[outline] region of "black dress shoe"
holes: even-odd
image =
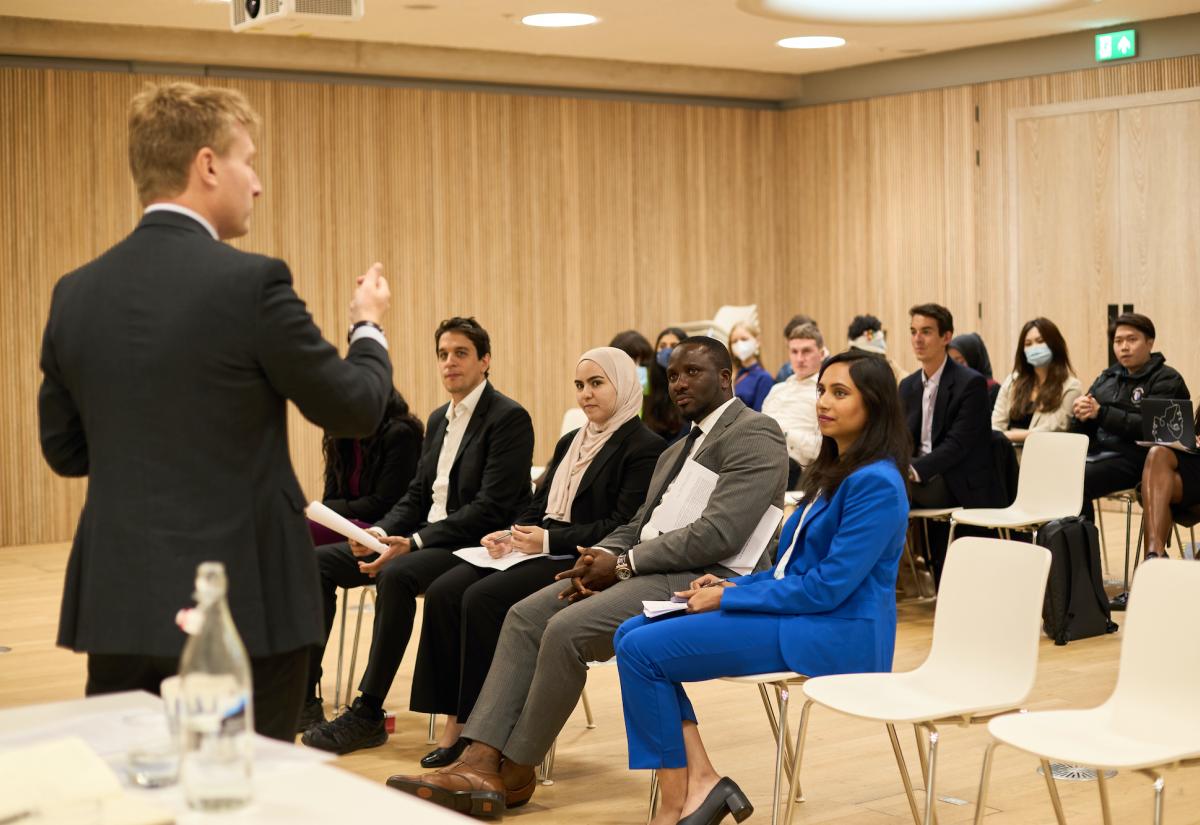
[[[375,747],[385,744],[388,740],[383,713],[375,714],[365,708],[361,698],[356,699],[351,708],[332,720],[318,724],[307,730],[301,737],[301,742],[306,746],[344,755],[357,750]]]
[[[704,801],[696,811],[680,820],[677,825],[718,825],[727,815],[732,814],[736,822],[741,822],[752,814],[753,807],[738,785],[727,777],[723,777],[709,793]]]
[[[1128,595],[1126,592],[1122,592],[1109,601],[1110,611],[1125,611],[1127,606]]]
[[[312,727],[325,722],[326,720],[321,699],[314,697],[310,697],[305,702],[301,710],[297,728],[297,733],[302,734]]]
[[[465,739],[459,738],[453,745],[447,748],[438,747],[427,754],[419,761],[423,768],[438,768],[447,766],[459,760],[468,743]]]

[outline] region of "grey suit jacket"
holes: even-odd
[[[668,481],[667,476],[687,442],[682,439],[667,449],[657,462],[645,501],[630,521],[610,533],[598,545],[618,553],[628,551],[638,575],[702,570],[726,577],[735,574],[718,563],[741,550],[769,505],[782,507],[788,472],[786,444],[778,424],[771,417],[752,411],[736,398],[706,436],[692,459],[720,476],[702,515],[691,524],[642,543],[638,540],[649,515],[647,503],[655,501]],[[769,563],[766,551],[754,569],[762,569]]]

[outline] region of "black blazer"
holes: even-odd
[[[339,497],[339,493],[346,494],[353,460],[352,441],[341,441],[336,445],[341,454],[346,477],[333,482],[327,477],[322,499],[325,505],[346,518],[372,522],[382,517],[404,493],[415,476],[421,452],[422,435],[416,431],[416,421],[399,421],[393,419],[373,441],[370,451],[382,454],[378,464],[369,477],[364,470],[359,483],[360,495],[353,498]]]
[[[530,471],[534,442],[534,434],[530,416],[520,405],[497,391],[488,382],[469,421],[450,473],[446,518],[431,525],[426,520],[432,501],[432,486],[436,478],[438,458],[446,432],[449,403],[438,408],[430,416],[417,472],[404,495],[376,524],[390,535],[409,535],[418,531],[424,548],[445,548],[449,550],[478,545],[482,537],[498,525],[507,525],[530,501]]]
[[[196,566],[211,559],[225,563],[233,618],[251,657],[283,653],[324,641],[317,569],[303,510],[306,502],[289,459],[285,404],[290,398],[310,421],[343,437],[365,436],[377,429],[391,390],[391,367],[386,350],[374,340],[357,340],[344,360],[323,337],[295,291],[285,262],[240,251],[213,239],[198,222],[176,212],[148,213],[128,238],[56,284],[42,346],[39,415],[41,443],[46,460],[59,475],[89,477],[87,495],[67,567],[57,644],[96,654],[179,655],[185,637],[173,623],[177,610],[191,604]]]
[[[959,504],[966,507],[983,507],[1004,506],[1004,496],[992,459],[990,444],[990,412],[986,379],[976,371],[959,365],[948,357],[938,388],[932,425],[932,453],[917,458],[921,440],[923,385],[921,369],[901,380],[899,391],[914,447],[912,464],[924,482],[941,474]]]
[[[617,429],[593,459],[580,481],[569,514],[571,522],[545,519],[549,491],[555,475],[577,431],[566,433],[558,443],[541,489],[525,511],[513,523],[524,525],[539,524],[548,530],[550,553],[556,555],[576,554],[576,547],[590,547],[617,527],[630,520],[645,501],[651,475],[659,457],[666,448],[666,442],[646,426],[639,417],[634,417]]]

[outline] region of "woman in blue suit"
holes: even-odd
[[[883,357],[853,350],[828,359],[819,374],[817,411],[823,442],[820,454],[800,484],[806,503],[783,526],[775,568],[725,581],[710,574],[694,580],[686,593],[688,616],[650,621],[640,616],[623,623],[615,639],[632,769],[657,769],[662,796],[655,825],[717,823],[731,812],[739,822],[753,810],[737,784],[716,774],[702,744],[694,712],[681,684],[724,676],[793,671],[810,676],[891,670],[896,627],[895,582],[907,526],[908,502],[904,472],[912,450],[892,371]]]

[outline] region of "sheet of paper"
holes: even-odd
[[[477,567],[489,569],[506,570],[520,563],[533,559],[546,557],[539,554],[532,555],[516,551],[497,559],[492,558],[486,548],[481,546],[464,548],[454,551],[454,555]]]
[[[343,517],[318,501],[311,501],[305,511],[308,518],[347,538],[352,539],[377,553],[382,553],[387,547],[372,535]]]
[[[734,571],[739,575],[747,575],[752,572],[759,559],[772,539],[782,517],[782,510],[772,504],[763,515],[754,531],[738,553],[720,562],[721,565]]]
[[[688,460],[652,514],[650,525],[662,533],[685,527],[698,519],[707,505],[718,479],[718,474],[694,461]]]
[[[643,603],[643,613],[648,618],[654,618],[668,614],[687,611],[687,602],[645,600]]]

